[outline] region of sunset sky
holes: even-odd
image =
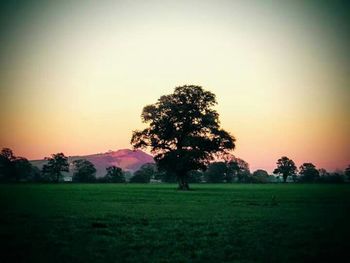
[[[82,155],[130,147],[131,130],[143,128],[140,117],[143,106],[153,103],[162,95],[171,93],[176,86],[187,84],[200,85],[216,94],[222,127],[237,138],[237,147],[234,154],[248,162],[252,170],[260,168],[272,171],[278,158],[285,155],[294,160],[298,166],[305,162],[313,162],[318,168],[343,169],[350,163],[350,5],[343,1],[122,1],[78,1],[1,1],[0,9],[0,147],[10,147],[18,155],[33,159],[40,159],[53,153],[63,152],[67,155]]]

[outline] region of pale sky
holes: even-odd
[[[233,154],[249,162],[252,171],[260,168],[272,171],[278,158],[285,155],[293,159],[298,166],[305,162],[312,162],[319,168],[342,169],[350,163],[350,135],[349,107],[350,103],[349,30],[348,6],[345,1],[334,1],[334,5],[322,1],[269,1],[21,1],[1,4],[0,53],[0,147],[10,147],[18,155],[34,160],[62,151],[67,155],[82,155],[130,147],[131,130],[143,128],[140,117],[143,106],[153,103],[162,95],[171,93],[176,86],[187,84],[200,85],[216,94],[222,127],[237,138],[237,147]]]

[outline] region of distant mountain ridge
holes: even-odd
[[[143,164],[148,163],[154,163],[154,160],[152,156],[140,150],[121,149],[116,151],[109,151],[105,153],[101,153],[88,155],[78,156],[69,156],[68,160],[70,164],[70,170],[69,174],[73,174],[73,168],[72,161],[80,159],[85,159],[93,163],[97,171],[95,176],[100,177],[106,175],[106,168],[113,165],[117,166],[121,168],[125,171],[128,171],[132,173],[138,170]],[[32,160],[31,163],[41,169],[43,165],[48,162],[45,160]]]

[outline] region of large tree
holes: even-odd
[[[275,174],[281,174],[283,178],[283,180],[285,183],[288,177],[289,176],[293,176],[296,174],[297,168],[293,160],[292,160],[285,156],[284,156],[277,160],[277,168],[272,172]]]
[[[50,157],[44,158],[49,162],[43,166],[42,171],[44,175],[49,177],[49,179],[55,182],[59,182],[62,177],[62,172],[69,172],[69,167],[68,158],[62,153],[58,153],[56,154],[52,154],[52,156]]]
[[[235,141],[234,137],[224,130],[220,128],[219,121],[219,115],[212,107],[217,104],[215,95],[199,86],[189,85],[176,87],[174,93],[167,95],[161,96],[155,104],[144,106],[141,116],[143,122],[150,125],[142,131],[137,130],[133,132],[131,143],[135,148],[149,148],[154,155],[155,160],[159,168],[168,172],[176,176],[179,184],[179,189],[185,190],[189,189],[188,182],[188,172],[194,170],[205,169],[207,164],[216,156],[227,153],[235,147]]]

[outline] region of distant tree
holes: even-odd
[[[287,157],[284,156],[277,160],[277,168],[272,172],[275,174],[284,176],[283,177],[283,182],[286,182],[288,176],[294,176],[296,173],[297,169],[295,164],[294,161],[293,161]]]
[[[299,173],[301,177],[300,180],[300,181],[305,182],[312,182],[316,181],[319,177],[319,172],[316,168],[314,164],[310,163],[305,163],[301,165],[299,169],[300,171]]]
[[[262,177],[268,177],[269,175],[267,171],[260,169],[257,170],[253,172],[253,176]]]
[[[347,178],[349,181],[350,179],[350,165],[345,169],[344,174]]]
[[[322,177],[327,176],[329,176],[329,174],[326,169],[322,168],[321,168],[317,171],[319,171],[319,175]]]
[[[159,168],[168,172],[168,174],[174,174],[178,180],[180,190],[188,190],[188,172],[194,170],[204,170],[211,159],[218,155],[226,154],[229,150],[233,150],[235,146],[235,138],[219,127],[219,114],[212,108],[217,102],[214,94],[208,91],[203,90],[201,86],[188,85],[175,88],[174,94],[161,96],[157,103],[144,107],[141,117],[143,122],[149,124],[149,127],[141,131],[134,131],[132,136],[131,143],[135,148],[145,148],[150,147],[152,153],[155,154],[155,160]]]
[[[74,169],[74,171],[72,179],[73,182],[82,182],[86,183],[91,182],[95,182],[96,180],[96,169],[93,163],[85,159],[79,159],[73,161]]]
[[[335,183],[339,184],[340,183],[344,183],[344,177],[341,173],[337,172],[331,172],[333,173],[328,173],[317,178],[317,182],[324,183]]]
[[[228,174],[229,176],[232,175],[232,177],[236,177],[239,183],[240,182],[248,182],[249,180],[250,173],[249,164],[245,161],[239,158],[232,156],[228,162],[227,164],[228,168]]]
[[[208,168],[204,174],[205,178],[206,178],[206,182],[211,183],[221,183],[225,180],[227,172],[227,167],[225,162],[212,162],[208,167]]]
[[[149,183],[151,178],[151,174],[141,169],[139,171],[138,169],[130,179],[129,182],[132,183]]]
[[[269,182],[269,175],[267,171],[261,169],[257,169],[259,170],[254,171],[250,178],[250,182],[255,183],[265,183]]]
[[[50,181],[56,182],[57,183],[61,180],[62,176],[62,172],[69,172],[69,168],[68,159],[63,153],[59,153],[55,154],[51,154],[53,155],[50,157],[44,158],[49,162],[43,166],[42,171],[42,172],[46,178]]]
[[[33,167],[31,163],[25,158],[21,157],[15,157],[17,158],[13,161],[14,167],[14,177],[15,181],[17,181],[26,180],[24,181],[30,180],[31,176],[33,172]]]
[[[0,153],[0,181],[7,182],[13,182],[18,181],[27,180],[31,177],[33,167],[29,161],[25,158],[21,157],[16,157],[11,149],[7,148],[3,148],[1,152]]]
[[[149,183],[152,177],[153,179],[154,177],[157,172],[157,168],[155,164],[151,163],[147,163],[143,165],[142,165],[139,170],[138,169],[130,179],[130,183]]]
[[[153,179],[157,173],[158,172],[157,165],[153,163],[144,163],[140,168],[140,169],[135,172],[133,177],[130,178],[130,182],[139,183],[149,183],[151,179]]]
[[[110,166],[106,168],[107,173],[104,178],[105,178],[105,182],[112,183],[123,183],[127,180],[125,180],[125,176],[122,169],[119,167],[114,166]]]

